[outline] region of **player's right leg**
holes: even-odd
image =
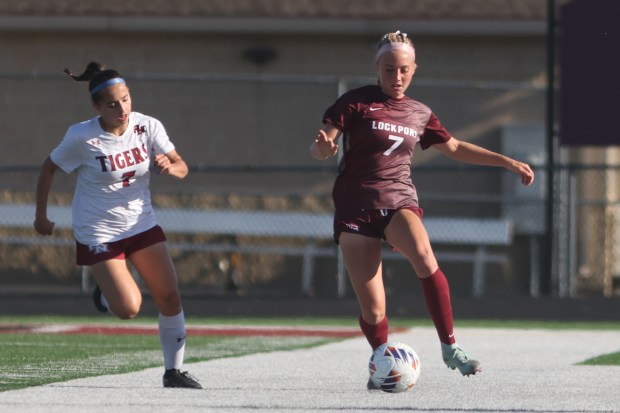
[[[370,345],[373,350],[388,341],[388,320],[386,316],[386,300],[382,276],[381,247],[380,239],[344,232],[339,235],[339,242],[347,271],[361,311],[359,319],[360,326]],[[367,386],[368,390],[379,389],[369,380]]]
[[[339,236],[339,242],[346,268],[361,311],[360,321],[363,329],[365,325],[378,326],[386,317],[386,304],[385,293],[382,276],[381,249],[380,239],[344,232]],[[387,337],[381,337],[367,336],[369,343],[373,349],[387,341]]]

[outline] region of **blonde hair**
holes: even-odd
[[[412,41],[407,35],[407,33],[403,33],[399,31],[395,31],[397,32],[387,33],[382,36],[377,46],[376,60],[377,62],[382,54],[389,50],[398,49],[411,50],[415,62],[415,49]]]

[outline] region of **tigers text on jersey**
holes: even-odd
[[[168,153],[175,149],[162,124],[156,119],[133,111],[129,117],[129,125],[120,137],[107,132],[101,128],[98,117],[70,126],[62,141],[50,154],[51,160],[67,174],[77,170],[77,179],[72,208],[73,230],[75,239],[82,244],[93,246],[126,238],[147,230],[156,225],[154,213],[152,208],[149,187],[149,171],[154,155]]]
[[[428,106],[405,96],[401,99],[394,99],[384,94],[378,86],[365,86],[345,93],[327,110],[322,121],[331,124],[343,132],[343,156],[332,193],[336,210],[351,211],[365,209],[395,209],[408,205],[418,205],[417,193],[411,179],[411,161],[416,143],[425,149],[434,144],[447,142],[451,137]]]

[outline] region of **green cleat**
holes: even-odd
[[[463,376],[475,375],[476,373],[481,371],[481,366],[479,362],[471,358],[467,352],[463,350],[455,344],[450,347],[446,346],[445,347],[442,352],[444,361],[448,368],[453,370],[458,369]]]

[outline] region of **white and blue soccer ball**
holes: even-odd
[[[415,351],[408,345],[398,342],[388,342],[375,349],[369,361],[369,365],[370,379],[375,386],[384,392],[395,393],[405,392],[413,388],[420,374],[421,363],[419,358]]]

